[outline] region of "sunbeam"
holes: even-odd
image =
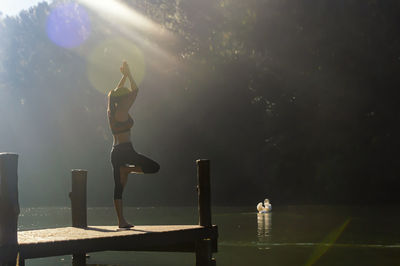
[[[80,4],[93,11],[109,26],[111,25],[118,33],[123,35],[126,38],[118,38],[118,40],[108,41],[99,44],[90,54],[88,58],[89,64],[89,68],[88,72],[91,83],[101,92],[110,89],[111,84],[107,83],[106,73],[113,73],[110,68],[112,65],[116,70],[121,60],[126,60],[133,63],[133,72],[136,76],[139,85],[144,77],[146,68],[144,58],[146,58],[146,66],[160,73],[167,73],[175,69],[178,63],[176,57],[170,52],[167,49],[177,42],[175,36],[162,25],[157,23],[136,11],[131,7],[116,0],[107,0],[99,2],[88,0],[79,0]],[[98,74],[104,72],[105,75]]]
[[[79,0],[79,2],[91,9],[105,19],[109,21],[122,22],[133,27],[138,31],[160,37],[167,38],[172,37],[170,33],[165,28],[149,19],[144,16],[127,5],[122,3],[117,0],[105,0],[101,1],[85,0]]]
[[[132,72],[136,81],[137,85],[140,85],[145,75],[146,67],[144,55],[140,49],[130,40],[123,38],[116,39],[108,40],[98,44],[91,52],[88,56],[88,77],[92,85],[99,91],[103,93],[114,88],[116,82],[115,77],[118,77],[119,71],[119,67],[122,61],[126,60],[131,63]]]

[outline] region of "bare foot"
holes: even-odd
[[[119,224],[119,229],[129,229],[135,226],[126,222],[123,223]]]

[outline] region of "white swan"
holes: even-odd
[[[272,210],[272,206],[267,198],[266,200],[265,198],[264,202],[264,206],[262,202],[258,203],[257,205],[257,209],[259,213],[266,213],[271,211]]]

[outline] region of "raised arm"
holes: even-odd
[[[133,92],[138,91],[138,88],[133,78],[131,73],[129,71],[128,78],[130,82],[131,87],[131,91]]]
[[[133,104],[136,98],[138,92],[138,88],[134,80],[128,65],[127,62],[124,62],[122,67],[121,72],[123,73],[123,77],[120,82],[120,84],[122,80],[124,84],[127,77],[128,78],[130,83],[130,89],[131,91],[128,97],[129,101],[129,108]],[[125,81],[124,79],[125,77]]]
[[[126,80],[127,76],[125,75],[123,75],[117,86],[117,88],[119,88],[124,87]],[[121,71],[122,73],[122,68]]]

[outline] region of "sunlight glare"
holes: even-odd
[[[0,5],[0,12],[7,16],[15,16],[19,14],[22,10],[27,10],[32,7],[36,5],[40,2],[51,2],[48,0],[1,0]]]
[[[123,41],[115,41],[114,44],[121,46],[122,42],[136,48],[127,49],[125,44],[124,54],[120,54],[115,58],[107,57],[111,54],[102,53],[102,48],[91,53],[89,60],[89,78],[91,82],[96,88],[102,92],[106,89],[110,89],[110,85],[115,86],[115,84],[108,84],[104,78],[109,73],[115,73],[115,67],[118,67],[122,60],[125,59],[137,68],[135,80],[140,83],[144,76],[145,67],[144,60],[146,56],[147,67],[162,73],[170,71],[176,68],[177,62],[176,58],[171,53],[166,50],[168,46],[172,47],[176,45],[176,40],[174,35],[162,25],[155,22],[118,0],[106,0],[102,1],[84,0],[77,0],[83,5],[95,13],[107,23],[107,26],[111,26],[115,29],[115,33],[125,35]],[[102,69],[105,64],[109,65],[108,62],[112,62],[113,67],[110,69],[106,66],[107,71],[101,70],[105,73],[99,75],[94,72],[95,69]],[[115,51],[119,50],[111,47],[112,42],[107,42],[107,51]],[[104,43],[98,46],[104,48]],[[101,61],[100,58],[102,58],[109,61]],[[129,55],[132,50],[135,54]],[[105,82],[98,82],[102,80]]]
[[[100,1],[86,0],[77,0],[82,4],[93,10],[108,21],[117,22],[123,22],[135,28],[139,31],[152,34],[158,36],[167,37],[168,33],[162,26],[154,22],[125,4],[124,4],[117,0],[104,0]]]
[[[119,68],[121,66],[123,59],[127,61],[130,67],[133,76],[138,86],[140,85],[145,75],[146,66],[144,56],[141,50],[137,46],[127,39],[119,38],[121,39],[113,39],[101,43],[94,48],[88,57],[88,77],[92,85],[99,91],[104,94],[115,87],[121,76]],[[128,80],[126,84],[127,86],[129,84]]]

